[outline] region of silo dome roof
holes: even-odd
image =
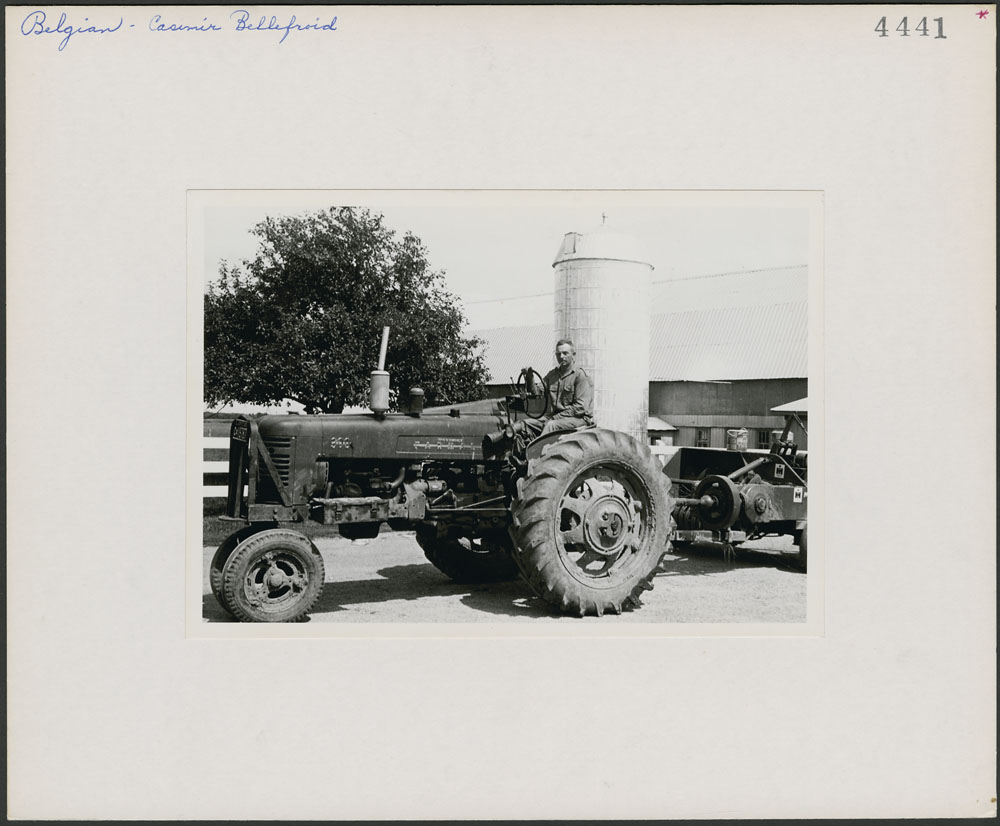
[[[651,267],[641,246],[636,238],[628,234],[610,230],[602,227],[588,233],[569,232],[565,235],[555,258],[553,267],[564,261],[589,259],[596,260],[614,260],[641,263]]]

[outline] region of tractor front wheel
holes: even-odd
[[[238,620],[250,622],[294,622],[303,619],[318,597],[323,587],[325,572],[323,560],[313,543],[303,535],[287,529],[272,529],[254,535],[237,545],[223,571],[222,594],[228,609]]]
[[[530,462],[527,476],[518,481],[518,494],[513,503],[511,532],[515,547],[514,557],[530,587],[556,610],[581,616],[614,613],[639,606],[641,592],[652,589],[652,580],[668,547],[672,505],[667,477],[647,449],[625,434],[612,430],[590,429],[574,432],[544,446],[540,456]]]
[[[255,523],[257,524],[246,525],[227,537],[217,549],[210,564],[209,579],[212,592],[217,600],[228,613],[233,613],[226,602],[222,587],[223,581],[223,573],[225,566],[236,547],[246,539],[256,533],[276,527],[276,523]]]

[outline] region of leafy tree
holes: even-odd
[[[457,300],[443,285],[443,273],[430,271],[424,245],[409,231],[400,238],[384,224],[383,216],[352,207],[337,207],[300,217],[267,218],[251,231],[261,240],[255,258],[236,268],[222,262],[218,280],[209,285],[205,297],[205,400],[211,405],[233,401],[270,404],[287,397],[301,402],[308,412],[341,412],[345,405],[366,405],[369,372],[376,368],[383,325],[392,327],[385,368],[391,372],[393,388],[405,393],[411,385],[424,388],[428,406],[482,398],[489,375],[478,351],[482,340],[461,335],[465,319]]]

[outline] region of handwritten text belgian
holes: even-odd
[[[62,52],[74,37],[97,35],[103,38],[124,36],[128,31],[151,32],[158,35],[181,34],[202,34],[229,31],[276,35],[280,33],[278,44],[284,43],[293,32],[337,32],[337,16],[326,18],[315,17],[313,22],[300,21],[296,15],[257,15],[241,8],[214,20],[204,15],[200,21],[192,20],[197,15],[185,9],[171,9],[170,14],[154,13],[140,23],[130,22],[122,17],[94,20],[87,16],[80,17],[63,12],[36,10],[29,13],[21,22],[20,31],[24,37],[39,37],[56,44],[58,51]]]

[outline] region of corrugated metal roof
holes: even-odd
[[[651,318],[650,381],[700,381],[806,377],[808,365],[807,303],[798,302],[789,304],[682,312],[657,315]],[[552,366],[553,330],[548,324],[475,331],[475,335],[484,339],[484,358],[494,384],[503,384],[516,377],[522,367],[530,365],[543,373]]]
[[[653,279],[653,313],[665,313],[727,307],[745,307],[808,301],[808,268],[804,265],[760,270],[751,270],[663,280]]]
[[[532,366],[543,374],[554,364],[554,339],[552,325],[534,325],[528,326],[506,327],[472,331],[472,334],[484,340],[484,360],[491,377],[490,384],[505,384],[516,379],[521,369],[526,366]]]
[[[808,397],[790,402],[771,408],[771,412],[787,413],[785,412],[796,413],[808,413]]]
[[[804,301],[779,305],[698,310],[654,316],[651,323],[650,380],[699,381],[806,377],[808,364],[807,305]]]
[[[700,381],[806,377],[808,364],[808,274],[805,265],[764,270],[727,273],[654,283],[654,308],[670,309],[651,316],[650,381]],[[474,330],[485,341],[484,356],[494,384],[503,384],[529,364],[543,373],[555,363],[551,351],[554,338],[551,324]]]

